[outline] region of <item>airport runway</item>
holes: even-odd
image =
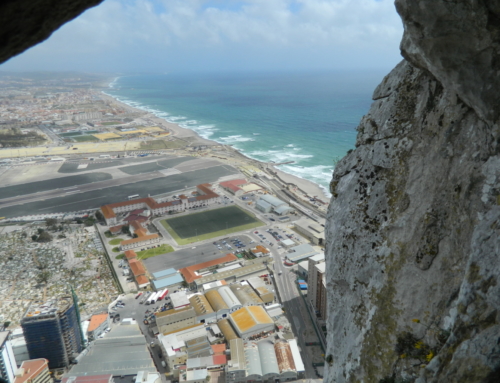
[[[8,204],[6,200],[0,200],[0,216],[9,218],[30,215],[71,212],[97,208],[103,205],[126,200],[129,195],[138,194],[142,197],[152,196],[177,191],[203,183],[208,183],[216,181],[221,177],[239,173],[236,169],[226,165],[219,165],[207,168],[201,163],[194,166],[197,170],[188,171],[184,173],[165,176],[160,172],[148,173],[102,182],[78,186],[74,189],[57,189],[38,196],[29,195],[21,196],[15,201],[11,199]]]

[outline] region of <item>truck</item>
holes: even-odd
[[[163,289],[165,290],[161,291],[161,293],[158,298],[158,301],[164,299],[168,293],[168,289]]]

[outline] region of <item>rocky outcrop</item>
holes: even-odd
[[[47,39],[52,33],[62,25],[80,15],[83,11],[102,2],[104,0],[7,0],[0,3],[0,64],[14,56],[21,53],[32,46]]]
[[[328,344],[325,380],[329,382],[498,382],[500,377],[500,130],[498,125],[499,73],[495,67],[497,59],[496,1],[399,1],[396,5],[406,27],[401,49],[405,58],[382,82],[374,92],[372,108],[359,124],[356,146],[336,167],[331,184],[332,198],[327,221],[327,273],[329,294]]]

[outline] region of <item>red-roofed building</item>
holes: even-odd
[[[125,256],[128,261],[132,260],[137,258],[137,255],[135,251],[131,250],[126,250],[124,253]]]
[[[110,204],[101,207],[101,210],[105,218],[107,225],[118,225],[116,213],[121,213],[130,212],[136,215],[135,211],[149,209],[153,215],[160,215],[167,214],[170,212],[177,212],[186,210],[194,207],[211,205],[220,202],[220,197],[211,189],[210,184],[201,184],[197,186],[198,196],[192,197],[181,196],[179,200],[158,203],[156,200],[150,197]]]
[[[20,368],[17,371],[15,376],[14,383],[50,383],[53,381],[49,371],[48,364],[48,360],[43,358],[38,359],[34,359],[23,361]]]
[[[227,356],[225,355],[214,355],[212,356],[213,360],[213,364],[216,366],[220,366],[228,364],[227,363]]]
[[[102,314],[97,314],[92,316],[90,322],[89,326],[87,330],[87,335],[90,341],[95,339],[103,332],[109,327],[109,322],[108,315],[109,314],[106,313]]]
[[[215,344],[211,346],[211,347],[214,353],[214,355],[225,355],[226,349],[226,345],[224,344]]]
[[[183,276],[186,282],[189,284],[195,282],[193,281],[202,277],[198,273],[199,271],[212,270],[216,268],[216,266],[224,264],[232,261],[239,260],[234,254],[226,254],[225,256],[213,260],[190,266],[180,269],[179,271]]]
[[[244,194],[244,190],[239,186],[246,185],[247,181],[243,179],[237,179],[228,181],[218,183],[223,189],[236,196],[240,196],[240,195]]]
[[[144,275],[141,275],[135,278],[138,286],[140,288],[146,288],[150,283],[149,279]]]
[[[129,261],[129,265],[132,272],[135,278],[136,277],[137,279],[138,276],[145,275],[146,273],[146,271],[141,261],[136,259],[133,259]]]

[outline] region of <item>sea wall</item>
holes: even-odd
[[[500,382],[500,191],[499,68],[498,43],[500,1],[483,1],[398,0],[395,5],[403,20],[405,31],[401,47],[405,59],[386,77],[374,92],[372,106],[359,125],[356,148],[336,165],[331,185],[332,198],[327,218],[327,274],[329,311],[325,377],[326,382]]]

